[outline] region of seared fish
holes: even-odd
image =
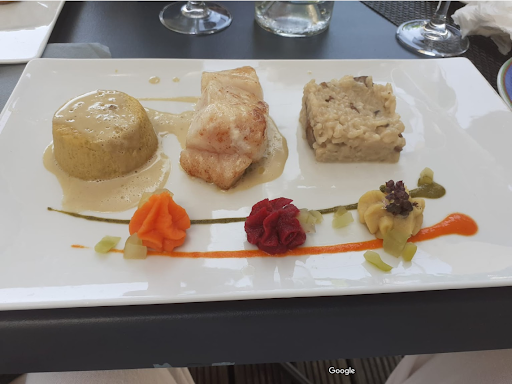
[[[267,128],[268,106],[262,99],[262,90],[254,69],[250,67],[244,67],[235,70],[210,73],[204,73],[202,79],[202,95],[196,106],[196,110],[187,135],[186,144],[186,149],[182,151],[180,159],[181,166],[189,175],[198,177],[208,182],[216,184],[220,189],[229,189],[237,182],[251,164],[261,159],[267,147]]]

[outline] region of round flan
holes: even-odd
[[[143,106],[134,98],[122,92],[107,90],[97,90],[77,97],[64,104],[55,114],[53,118],[53,134],[54,156],[60,167],[71,176],[85,180],[102,180],[111,179],[128,174],[145,164],[156,152],[158,145],[158,138]]]

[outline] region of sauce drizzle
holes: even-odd
[[[156,76],[153,76],[149,78],[149,83],[154,84],[158,84],[160,82],[160,78]]]
[[[296,256],[340,253],[370,250],[382,248],[383,240],[378,239],[368,241],[322,246],[299,247],[280,255],[270,255],[260,250],[219,251],[197,252],[166,252],[148,251],[148,255],[162,256],[182,258],[237,258],[260,257],[273,257]],[[417,242],[429,240],[442,236],[453,235],[471,236],[476,234],[478,230],[478,225],[472,218],[464,214],[458,213],[452,213],[441,222],[429,227],[421,229],[418,234],[410,238],[408,242]],[[109,252],[123,253],[123,250],[113,249]],[[76,248],[80,246],[72,245]]]
[[[431,185],[425,185],[417,188],[410,191],[411,197],[441,198],[445,193],[445,188],[439,184],[434,183]],[[63,213],[75,217],[93,221],[121,224],[129,224],[130,220],[114,219],[103,218],[95,216],[82,215],[77,213],[54,209],[48,206],[47,210]],[[195,225],[200,224],[224,224],[238,222],[244,222],[247,217],[238,217],[234,218],[203,219],[191,220],[191,224]],[[343,207],[347,210],[356,210],[358,205],[357,203],[316,210],[322,214],[334,213],[338,208]]]

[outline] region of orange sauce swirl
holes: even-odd
[[[297,248],[280,255],[270,255],[262,251],[258,250],[219,251],[197,252],[184,252],[178,251],[168,252],[148,251],[148,255],[188,258],[237,258],[260,257],[273,257],[296,256],[340,253],[370,250],[382,248],[383,242],[380,238],[368,241],[322,246],[310,246]],[[421,229],[416,235],[411,237],[408,242],[418,242],[435,239],[442,236],[453,235],[471,236],[477,233],[478,229],[477,223],[470,217],[464,214],[458,213],[453,213],[440,222],[430,227]],[[114,249],[109,252],[123,253],[124,250]],[[78,245],[71,245],[75,248],[86,248],[86,247]]]

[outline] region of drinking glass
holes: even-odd
[[[433,17],[429,20],[414,20],[406,22],[399,26],[396,35],[397,40],[406,48],[412,51],[425,55],[433,57],[448,57],[457,56],[467,51],[469,47],[469,42],[467,38],[463,38],[459,30],[451,26],[446,24],[446,19],[450,1],[440,1]]]
[[[178,2],[172,3],[164,7],[160,13],[160,20],[164,26],[173,31],[184,34],[199,35],[212,34],[221,31],[226,28],[231,24],[232,18],[228,10],[218,4],[208,3],[201,1],[189,1],[187,2]]]
[[[331,18],[334,2],[332,1],[255,1],[255,20],[262,28],[275,34],[287,37],[304,37],[316,35],[324,31],[328,28]]]

